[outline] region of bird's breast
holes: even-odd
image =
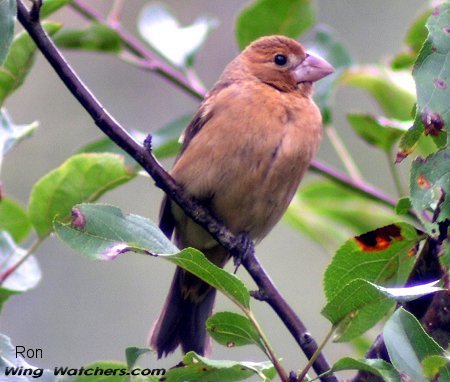
[[[227,97],[217,102],[207,123],[191,142],[175,166],[172,173],[175,179],[181,182],[192,195],[201,198],[208,199],[211,207],[216,215],[235,233],[248,232],[253,239],[258,240],[264,237],[282,216],[293,196],[297,187],[318,147],[321,135],[321,117],[317,108],[310,98],[292,97],[269,88],[269,94],[253,94],[249,92],[234,92],[226,103]]]

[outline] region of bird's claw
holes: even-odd
[[[242,233],[236,236],[236,241],[232,253],[234,260],[235,269],[234,273],[236,273],[240,265],[241,265],[245,258],[254,253],[254,246],[253,242],[246,233]]]
[[[267,295],[264,291],[260,289],[261,290],[250,291],[250,296],[259,301],[266,301],[267,299]]]

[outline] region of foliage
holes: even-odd
[[[423,322],[405,309],[410,301],[448,289],[450,199],[449,100],[450,3],[443,3],[432,9],[426,9],[413,23],[406,35],[405,49],[392,58],[390,64],[357,65],[345,45],[328,26],[315,26],[315,2],[308,0],[255,0],[242,9],[236,20],[236,39],[240,50],[256,38],[269,34],[283,34],[296,38],[310,29],[308,48],[329,60],[337,68],[336,73],[317,85],[315,96],[328,128],[334,123],[334,94],[342,87],[353,87],[370,95],[380,107],[380,115],[352,111],[346,115],[350,125],[359,137],[392,161],[394,152],[398,163],[417,149],[428,154],[412,161],[409,192],[388,208],[380,196],[365,192],[366,179],[346,183],[336,177],[314,181],[298,191],[285,217],[290,225],[335,254],[324,274],[325,305],[321,313],[330,321],[335,341],[343,342],[357,339],[383,320],[383,337],[391,360],[343,358],[335,363],[329,372],[356,370],[370,373],[384,381],[400,381],[407,377],[415,381],[450,380],[449,352],[423,329]],[[31,190],[27,208],[0,192],[0,310],[7,299],[36,287],[42,275],[33,253],[51,233],[81,254],[95,260],[112,260],[127,252],[164,259],[206,281],[236,304],[245,315],[221,311],[208,319],[207,330],[215,341],[227,347],[255,345],[272,360],[270,345],[252,312],[249,288],[236,276],[210,263],[202,253],[192,248],[180,250],[167,239],[155,223],[144,217],[132,214],[126,215],[118,207],[93,203],[106,193],[133,181],[141,167],[106,137],[89,144],[37,181]],[[188,85],[175,78],[175,83],[195,93],[199,89],[194,68],[195,57],[218,21],[203,16],[184,28],[163,4],[148,4],[139,16],[138,29],[145,42],[162,57],[164,63],[151,51],[137,52],[126,35],[113,23],[92,16],[84,28],[68,28],[50,21],[43,22],[46,31],[60,48],[107,53],[134,63],[150,58],[147,65],[170,78],[175,69]],[[0,0],[0,106],[21,86],[32,69],[37,49],[29,35],[21,31],[14,38],[15,0]],[[256,377],[265,381],[276,378],[275,366],[269,361],[258,362],[211,360],[191,352],[185,355],[180,366],[167,371],[165,381],[236,381]],[[180,147],[178,137],[191,118],[192,114],[174,120],[153,134],[152,149],[157,158],[175,157]],[[5,108],[0,111],[0,169],[8,152],[37,129],[37,123],[15,125]],[[126,351],[127,364],[101,361],[88,366],[131,370],[149,349],[130,347]],[[5,336],[0,336],[0,365],[31,366],[12,360],[12,342]],[[70,4],[71,0],[45,0],[41,12],[42,19]],[[424,275],[416,271],[424,255],[436,259],[437,268]],[[412,72],[416,91],[398,85],[398,77]],[[16,243],[27,243],[33,236],[38,238],[29,248],[23,249]],[[142,143],[146,136],[134,130],[133,137]],[[136,380],[157,381],[158,377],[132,377]],[[45,380],[55,380],[46,369]],[[79,376],[71,380],[82,382],[88,378]],[[104,380],[120,381],[129,379],[112,377]],[[399,177],[393,165],[393,177]],[[431,147],[425,140],[431,136]]]

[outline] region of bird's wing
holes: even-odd
[[[194,136],[198,133],[211,117],[212,113],[208,106],[213,96],[212,94],[206,98],[181,136],[182,145],[175,161],[175,164],[188,146]],[[172,237],[176,222],[172,212],[171,201],[165,194],[160,209],[160,220],[159,227],[169,239]]]

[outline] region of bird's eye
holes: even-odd
[[[276,54],[274,58],[274,62],[276,65],[283,66],[287,63],[288,59],[285,55],[280,54]]]

